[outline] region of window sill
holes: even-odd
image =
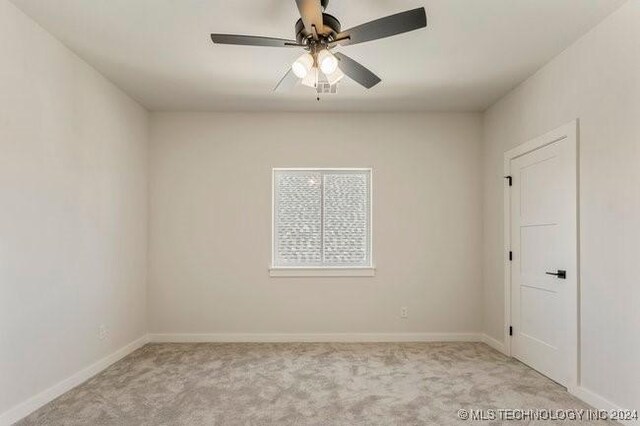
[[[300,267],[296,268],[278,267],[273,267],[269,269],[270,277],[371,277],[375,276],[375,267],[359,267],[329,268],[312,268]]]

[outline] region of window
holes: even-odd
[[[371,169],[273,169],[273,245],[272,276],[291,275],[372,275],[371,240]]]

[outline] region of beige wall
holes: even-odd
[[[479,150],[482,123],[478,114],[425,114],[215,114],[163,113],[152,115],[151,138],[151,196],[149,309],[151,333],[390,333],[413,332],[479,332],[481,327],[480,211]],[[276,167],[307,167],[373,167],[373,245],[377,275],[373,278],[269,278],[268,271],[271,255],[271,168]],[[403,321],[399,316],[401,306],[409,307],[409,318]]]
[[[503,341],[503,152],[576,118],[580,118],[580,181],[581,339],[582,387],[624,408],[640,407],[640,205],[640,1],[630,1],[593,30],[543,68],[534,76],[487,111],[484,120],[484,302],[485,330],[495,338]]]
[[[4,412],[127,344],[146,333],[145,305],[147,200],[147,113],[8,2],[0,0],[0,424]],[[109,336],[102,341],[97,338],[101,323],[109,328]]]

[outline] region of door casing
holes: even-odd
[[[511,176],[511,160],[558,141],[565,140],[571,145],[574,157],[572,163],[575,167],[575,183],[572,187],[571,197],[575,200],[575,229],[573,229],[575,245],[575,257],[567,269],[576,271],[575,285],[569,288],[569,300],[572,301],[571,306],[567,306],[568,331],[567,338],[568,353],[567,365],[569,370],[567,374],[567,386],[570,391],[578,387],[580,379],[579,370],[579,291],[580,279],[579,256],[579,192],[578,133],[579,121],[576,119],[554,130],[534,139],[528,141],[504,153],[504,177]],[[504,316],[505,320],[504,329],[505,352],[507,356],[512,356],[511,340],[508,327],[512,324],[511,311],[511,262],[509,258],[509,253],[511,249],[511,199],[509,183],[509,179],[504,179],[504,280],[505,306]]]

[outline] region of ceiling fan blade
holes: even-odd
[[[321,1],[319,0],[296,0],[296,3],[306,30],[310,34],[314,34],[314,27],[317,34],[324,34],[324,30]]]
[[[297,85],[300,79],[294,74],[292,69],[290,68],[288,72],[281,79],[273,90],[275,92],[285,92],[291,89]]]
[[[362,65],[349,57],[339,52],[333,54],[339,60],[338,65],[342,72],[355,81],[366,88],[370,89],[382,80],[372,72]]]
[[[426,27],[427,23],[426,12],[424,8],[419,8],[407,11],[385,17],[351,28],[340,33],[336,38],[339,44],[344,46],[384,38]]]
[[[268,37],[245,35],[221,34],[211,34],[211,38],[214,43],[221,44],[255,46],[278,47],[295,47],[300,45],[294,40]]]

